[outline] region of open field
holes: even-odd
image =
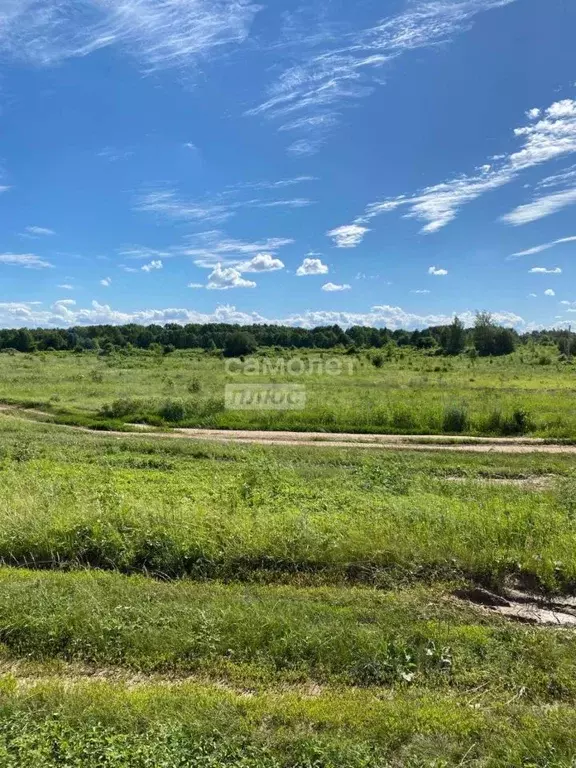
[[[226,361],[217,354],[183,350],[166,355],[145,351],[77,354],[64,352],[0,355],[0,400],[9,403],[30,404],[49,409],[56,419],[69,423],[112,427],[134,422],[208,428],[416,434],[455,434],[512,436],[525,435],[576,440],[576,414],[574,388],[576,369],[570,361],[562,361],[547,348],[533,347],[502,358],[435,357],[415,350],[369,351],[357,353],[305,351],[259,354],[242,361]],[[225,410],[224,385],[263,383],[297,383],[306,387],[306,408],[292,411]]]
[[[87,433],[52,424],[2,416],[0,426],[0,763],[9,766],[234,766],[282,768],[354,768],[410,766],[573,766],[575,761],[576,635],[571,625],[555,624],[554,607],[548,625],[513,621],[490,605],[490,596],[537,592],[544,607],[576,592],[576,482],[572,455],[435,452],[361,451],[330,446],[224,444],[140,434]]]

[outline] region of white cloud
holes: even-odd
[[[318,152],[323,142],[319,140],[302,139],[294,142],[287,147],[287,152],[296,157],[304,157],[311,156]]]
[[[133,246],[125,246],[117,252],[122,256],[131,259],[152,259],[150,260],[169,258],[175,254],[168,250],[161,250],[135,245]]]
[[[290,208],[303,208],[314,204],[314,201],[304,198],[296,198],[294,199],[279,200],[266,202],[267,201],[258,202],[258,201],[248,204],[249,208],[252,205],[259,208],[279,208],[283,207]]]
[[[375,306],[365,313],[333,311],[311,311],[282,317],[265,317],[257,313],[247,313],[228,305],[220,305],[212,312],[204,313],[184,308],[146,309],[133,312],[123,312],[93,301],[89,308],[77,308],[59,303],[45,310],[30,302],[16,302],[0,303],[0,327],[68,327],[76,325],[110,324],[117,325],[132,323],[140,324],[191,323],[234,323],[241,324],[264,323],[278,323],[299,327],[311,327],[337,324],[343,327],[354,325],[411,329],[450,323],[456,313],[468,327],[474,324],[475,312],[468,310],[444,315],[426,314],[419,315],[407,312],[400,307],[388,306]],[[527,331],[533,326],[512,312],[493,312],[495,322]]]
[[[234,215],[234,204],[220,204],[208,201],[203,202],[185,201],[178,198],[175,190],[169,189],[150,192],[142,196],[137,203],[136,210],[151,212],[173,220],[222,222]]]
[[[299,176],[291,178],[272,181],[250,182],[245,182],[234,186],[233,189],[244,189],[267,190],[281,189],[309,182],[318,181],[317,177],[311,176]]]
[[[351,286],[348,284],[336,284],[329,282],[322,286],[322,290],[326,292],[341,292],[351,290]]]
[[[100,281],[100,285],[104,287],[108,287],[110,286],[112,282],[111,278],[107,277]]]
[[[522,205],[502,217],[501,220],[514,226],[519,226],[536,221],[553,214],[572,204],[576,204],[576,187],[571,189],[539,197],[534,200],[530,203]]]
[[[54,236],[56,233],[52,229],[36,226],[27,226],[25,229],[25,234],[33,238],[37,237]]]
[[[448,275],[448,271],[447,270],[442,268],[437,268],[436,266],[432,266],[428,268],[428,273],[429,275],[438,276],[444,276]]]
[[[550,269],[543,267],[534,267],[529,270],[530,273],[535,274],[562,274],[562,269],[558,267]]]
[[[234,239],[228,237],[218,230],[213,230],[192,235],[188,240],[188,244],[172,249],[172,255],[190,256],[194,258],[197,266],[208,268],[213,268],[218,264],[225,264],[236,267],[247,260],[246,258],[263,252],[274,255],[276,251],[285,246],[293,244],[294,240],[287,238],[268,238],[263,240],[248,242]]]
[[[146,264],[141,267],[141,271],[150,272],[154,270],[161,270],[163,267],[163,262],[160,260],[154,260]]]
[[[320,275],[327,274],[329,270],[328,266],[322,263],[321,259],[311,258],[305,258],[302,263],[298,268],[296,274],[298,276]]]
[[[253,209],[279,208],[297,209],[313,205],[315,201],[305,198],[295,198],[272,200],[253,199],[245,200],[229,199],[243,187],[236,187],[219,195],[198,201],[183,200],[178,197],[175,189],[165,189],[149,192],[141,196],[136,203],[136,210],[153,213],[171,220],[197,222],[223,222],[237,215],[238,210],[254,208]]]
[[[424,290],[420,290],[416,289],[418,290],[411,290],[410,292],[414,294],[424,295],[426,294],[430,294],[430,290],[422,289]]]
[[[242,273],[249,273],[270,272],[284,269],[284,264],[280,259],[276,258],[270,253],[262,253],[257,255],[250,260],[241,263],[236,266],[237,270]]]
[[[186,286],[189,288],[194,289],[200,289],[204,288],[204,285],[201,283],[190,283]]]
[[[361,244],[366,233],[370,231],[367,227],[356,224],[344,225],[327,232],[327,236],[333,239],[337,248],[354,248]]]
[[[127,53],[138,58],[147,69],[193,67],[198,60],[224,46],[243,43],[259,6],[246,0],[235,0],[231,2],[215,2],[211,0],[82,0],[5,0],[0,6],[0,47],[14,57],[26,60],[36,65],[52,65],[71,57],[81,57],[103,48],[118,44]]]
[[[112,163],[129,157],[133,155],[133,151],[120,149],[113,147],[104,147],[99,153],[98,151],[98,156]]]
[[[536,189],[540,190],[563,186],[568,183],[576,180],[576,166],[574,165],[561,172],[562,173],[552,175],[543,179],[536,185]]]
[[[552,289],[547,289],[546,291],[545,289],[544,295],[549,297],[553,297],[556,295],[554,290]]]
[[[54,267],[51,263],[33,254],[22,254],[4,253],[0,255],[0,264],[15,266],[19,266],[30,269],[40,269]]]
[[[506,5],[513,0],[424,0],[419,3],[412,3],[408,10],[381,20],[371,27],[335,40],[334,35],[328,36],[331,46],[310,55],[307,46],[305,58],[282,72],[279,78],[269,89],[267,100],[246,113],[281,120],[280,130],[312,131],[315,138],[298,140],[288,151],[298,154],[308,154],[317,150],[327,131],[338,121],[341,105],[352,103],[371,94],[377,84],[381,83],[380,70],[387,64],[409,52],[448,42],[457,34],[467,29],[476,14]],[[308,28],[303,35],[307,39],[311,33]]]
[[[360,223],[366,223],[376,216],[404,207],[409,208],[405,216],[424,222],[423,233],[436,232],[454,220],[462,207],[489,192],[510,183],[523,171],[562,156],[567,156],[576,152],[576,100],[563,100],[550,105],[541,120],[531,116],[529,125],[515,129],[514,135],[523,141],[521,149],[508,155],[500,156],[495,165],[485,165],[469,175],[461,175],[452,179],[426,188],[411,196],[404,195],[368,205],[364,214],[356,220]],[[524,210],[504,217],[509,223],[525,223],[522,219],[531,220],[559,209],[574,201],[563,198],[559,198],[553,201],[541,200]]]
[[[232,267],[224,268],[218,264],[208,277],[208,283],[206,287],[210,290],[225,290],[237,288],[252,288],[256,287],[256,283],[242,278],[241,273]]]
[[[544,244],[522,251],[512,254],[509,258],[513,258],[537,254],[550,249],[558,245],[576,242],[576,236],[572,236],[563,238]]]
[[[527,295],[529,296],[527,297],[532,298],[537,298],[537,294],[533,293],[531,293]]]
[[[57,286],[57,287],[63,290],[74,290],[74,286],[70,284],[61,284]]]

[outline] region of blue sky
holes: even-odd
[[[141,322],[283,322],[306,326],[339,323],[411,328],[444,322],[457,312],[470,322],[476,309],[486,309],[519,331],[576,322],[576,47],[576,4],[562,0],[318,0],[298,1],[201,0],[0,0],[0,211],[0,326]]]

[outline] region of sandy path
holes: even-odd
[[[167,432],[159,432],[143,425],[131,425],[134,430],[128,432],[91,430],[87,428],[41,422],[57,429],[78,431],[98,436],[129,439],[140,436],[150,439],[186,439],[233,444],[243,444],[317,447],[352,449],[373,449],[403,451],[434,451],[488,453],[511,453],[576,454],[576,446],[550,443],[538,438],[500,438],[430,435],[395,435],[340,433],[235,430],[177,428]],[[10,418],[38,421],[43,418],[49,419],[49,414],[35,409],[25,409],[0,403],[0,414]]]

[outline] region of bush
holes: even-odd
[[[457,434],[465,432],[468,428],[469,422],[467,411],[465,407],[451,406],[444,413],[442,428],[444,433],[455,433]]]
[[[502,436],[519,436],[525,434],[531,430],[533,425],[528,412],[523,409],[515,409],[511,415],[505,415],[500,411],[493,411],[488,417],[484,426],[484,431],[490,434]]]
[[[374,367],[379,368],[383,367],[384,362],[384,358],[381,354],[377,354],[372,357],[371,361]]]
[[[143,411],[144,409],[142,401],[136,399],[126,398],[120,398],[107,405],[103,406],[98,414],[106,418],[117,419],[123,419],[127,417],[133,416]]]
[[[192,378],[187,387],[188,392],[192,394],[196,394],[201,392],[202,386],[200,380],[196,377]]]
[[[158,409],[158,415],[167,422],[180,422],[184,420],[186,416],[186,407],[183,401],[177,400],[166,400]]]

